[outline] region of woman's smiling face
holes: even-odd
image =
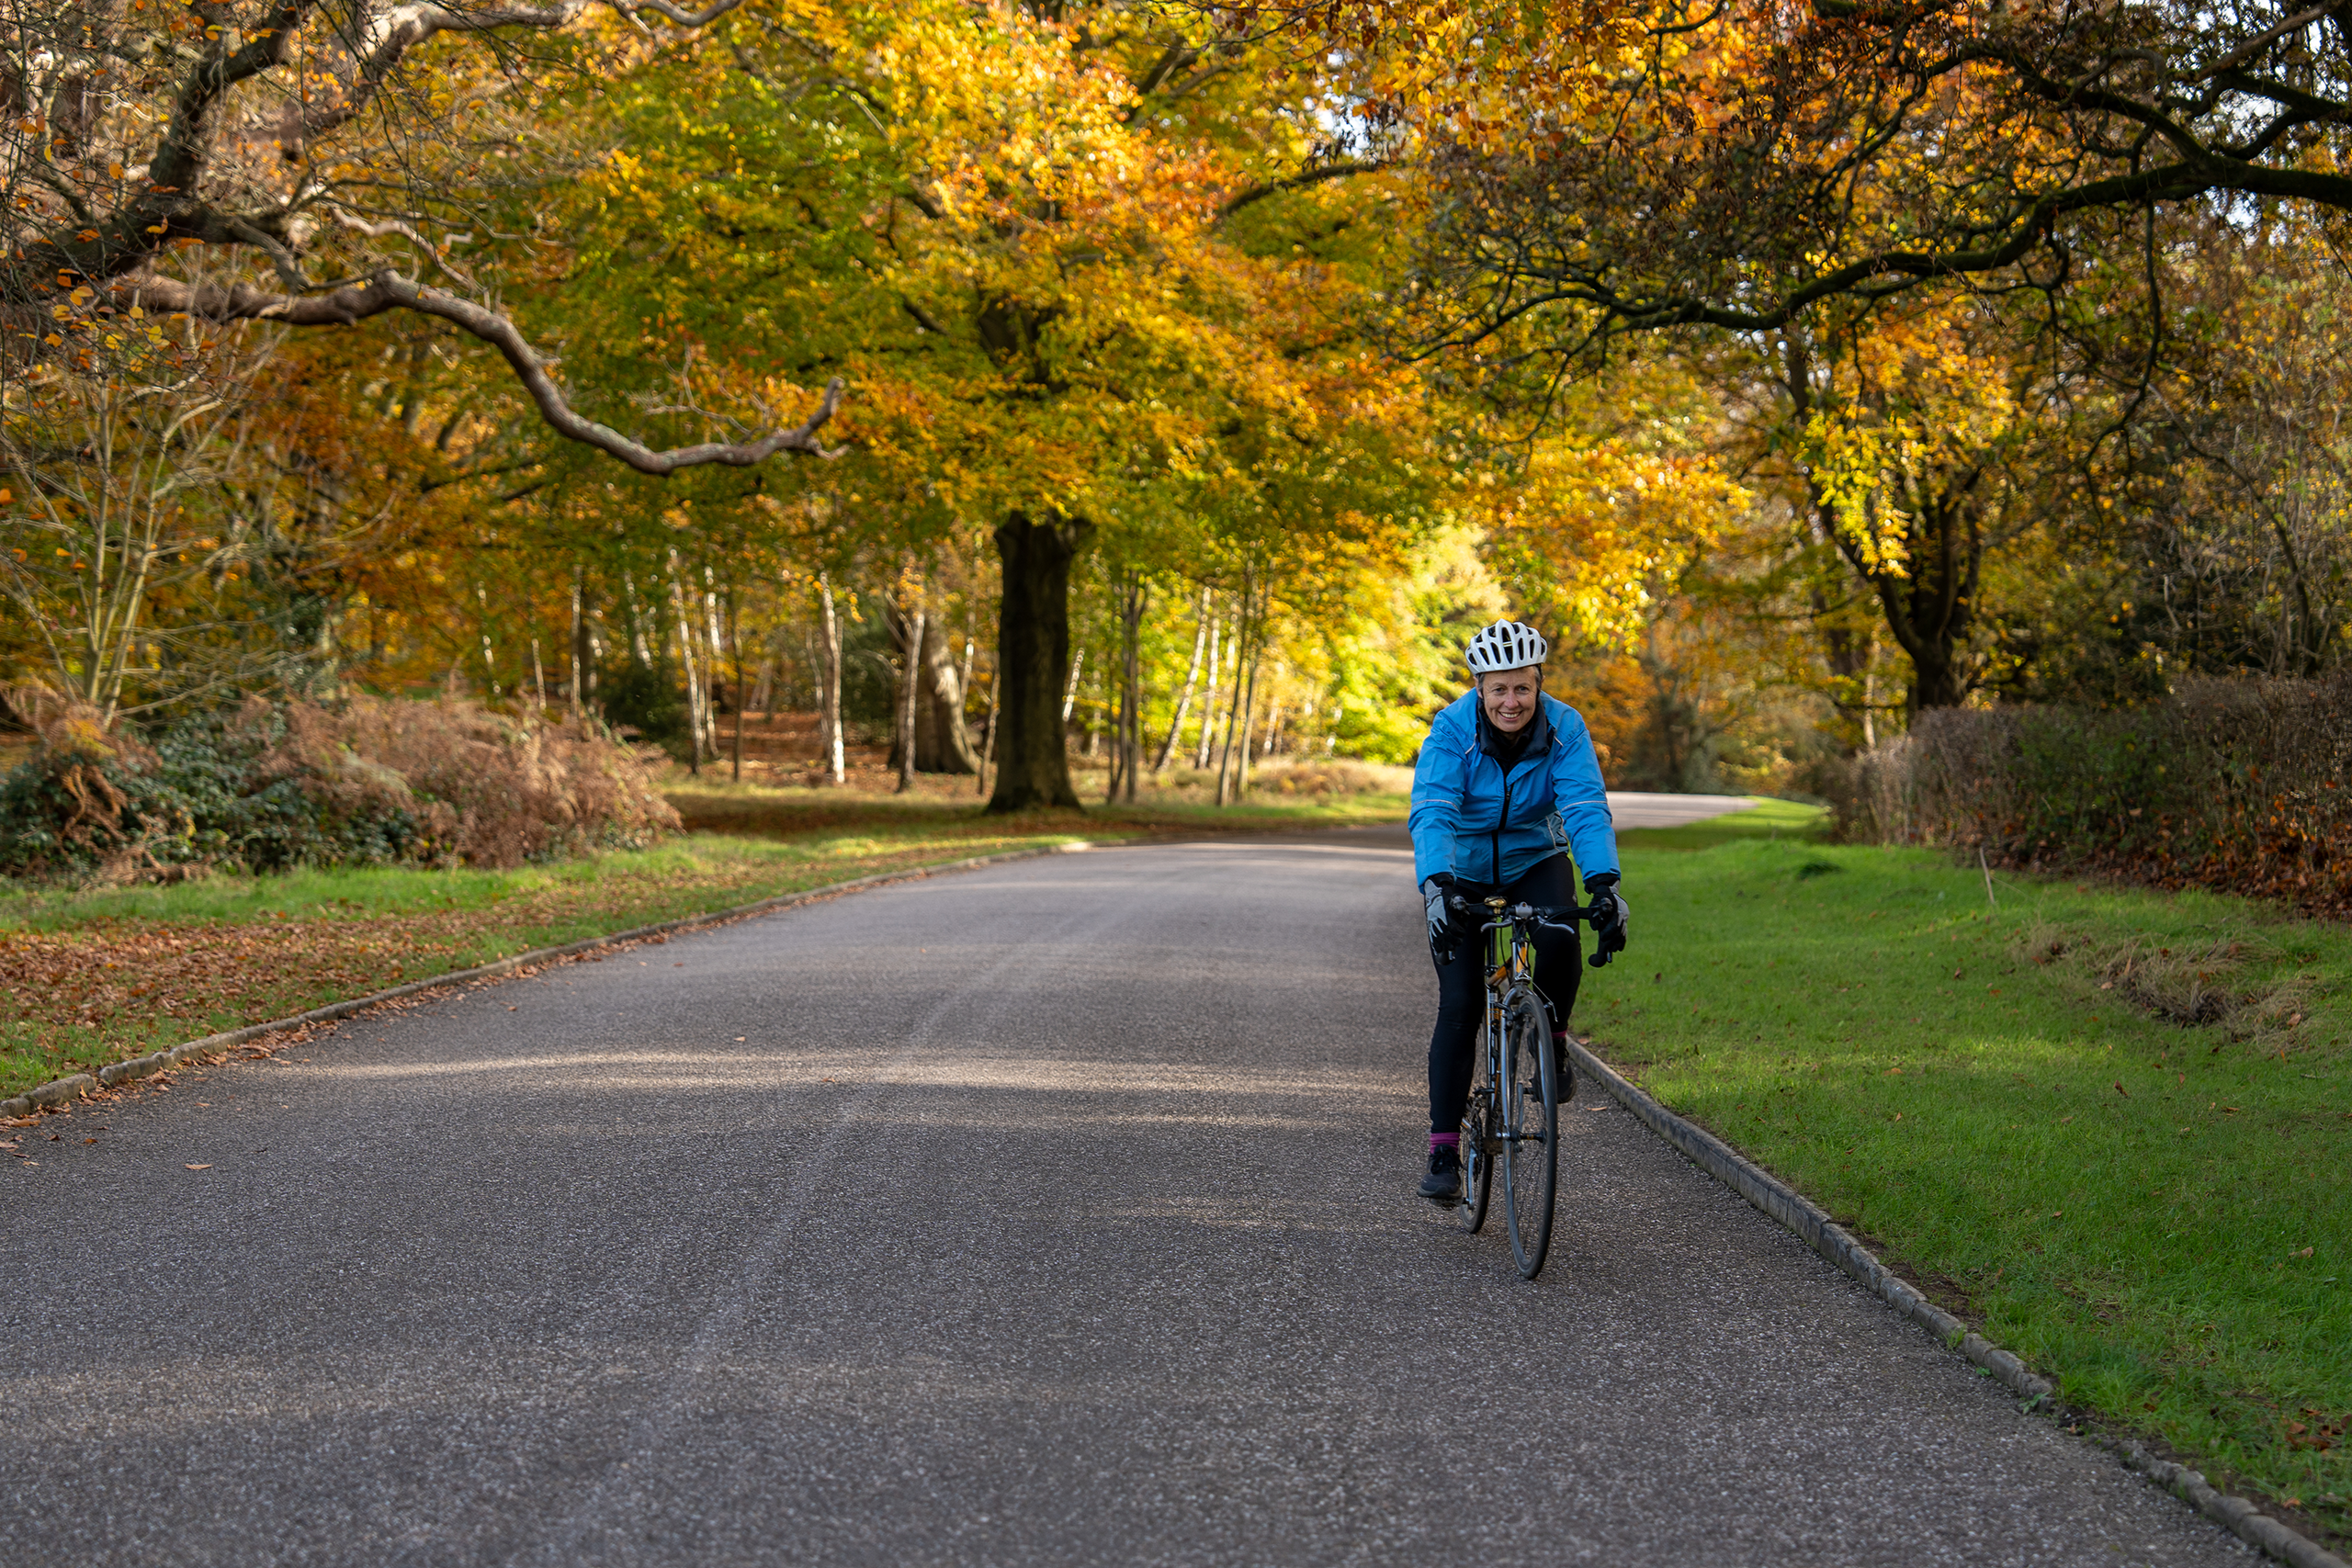
[[[1531,722],[1538,707],[1542,686],[1542,666],[1531,665],[1510,671],[1489,672],[1480,677],[1477,688],[1485,716],[1498,732],[1516,735]]]

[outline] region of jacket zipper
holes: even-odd
[[[1490,870],[1492,883],[1498,891],[1502,882],[1499,872],[1499,839],[1501,831],[1507,827],[1511,790],[1510,769],[1497,759],[1491,759],[1497,761],[1504,774],[1500,813],[1497,827],[1490,838]]]

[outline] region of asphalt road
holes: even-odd
[[[1433,994],[1404,850],[1378,832],[1290,842],[1193,843],[1051,858],[869,892],[356,1022],[277,1063],[226,1067],[46,1123],[0,1178],[8,1245],[0,1311],[0,1550],[23,1564],[1154,1563],[2246,1564],[2249,1551],[2105,1457],[2036,1419],[1616,1111],[1579,1101],[1568,1119],[1565,1230],[1540,1280],[1519,1281],[1501,1235],[1464,1236],[1410,1193],[1423,1149],[1422,1055]]]

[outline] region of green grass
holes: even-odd
[[[1829,816],[1824,808],[1770,797],[1753,796],[1750,808],[1674,828],[1622,830],[1618,836],[1622,850],[1647,849],[1695,851],[1742,839],[1804,840],[1820,837],[1829,827]]]
[[[1795,816],[1746,814],[1697,828],[1623,836],[1636,943],[1623,963],[1588,983],[1578,1022],[1660,1100],[1724,1136],[1879,1244],[1916,1276],[1962,1298],[1988,1334],[2058,1381],[2063,1399],[2154,1434],[2339,1533],[2352,1527],[2346,1417],[2352,1415],[2352,1052],[2344,1000],[2352,983],[2352,931],[2294,919],[2245,900],[1995,876],[1999,909],[1989,908],[1984,874],[1931,852],[1807,842]],[[2257,998],[2223,1024],[2183,1027],[2149,1010],[2210,994]]]

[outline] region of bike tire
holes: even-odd
[[[1487,1043],[1482,1039],[1478,1046],[1479,1067],[1476,1074],[1461,1126],[1458,1151],[1461,1161],[1462,1197],[1456,1212],[1464,1231],[1474,1235],[1481,1231],[1487,1217],[1494,1162],[1493,1119],[1493,1096],[1484,1067]]]
[[[1507,1221],[1514,1257],[1523,1279],[1533,1280],[1544,1266],[1552,1235],[1556,1197],[1559,1126],[1559,1094],[1548,1008],[1534,995],[1521,990],[1505,1001],[1505,1077],[1501,1134]]]

